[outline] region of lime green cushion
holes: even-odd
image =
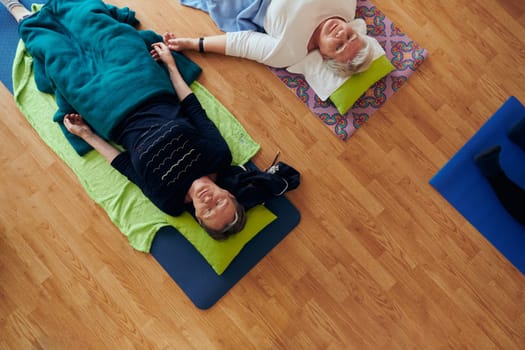
[[[372,85],[395,69],[387,57],[383,55],[376,59],[366,71],[354,75],[350,78],[329,97],[336,107],[340,114],[344,115],[353,105]]]
[[[251,209],[247,213],[247,220],[245,228],[240,232],[223,241],[218,241],[210,237],[194,219],[190,214],[186,212],[182,215],[178,217],[168,217],[168,223],[172,225],[185,236],[188,240],[201,254],[218,274],[222,274],[245,245],[259,232],[278,217],[261,204]]]

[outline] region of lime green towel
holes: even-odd
[[[58,124],[51,120],[57,108],[54,96],[39,92],[35,86],[32,58],[26,50],[24,45],[21,41],[18,46],[13,66],[13,79],[15,102],[22,112],[41,137],[74,172],[91,198],[104,208],[110,218],[127,238],[132,246],[139,251],[149,252],[155,234],[161,227],[170,225],[169,220],[177,220],[177,218],[169,218],[152,204],[142,193],[140,189],[115,170],[95,151],[91,151],[81,158],[66,140]],[[218,127],[232,150],[234,164],[243,164],[250,160],[258,151],[260,147],[247,133],[243,127],[226,108],[197,81],[190,86],[210,117]]]

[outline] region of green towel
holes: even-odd
[[[110,218],[127,238],[132,246],[139,251],[149,252],[155,234],[161,227],[169,225],[167,216],[153,205],[142,193],[140,189],[113,168],[95,151],[88,152],[84,157],[80,157],[65,138],[59,126],[52,118],[57,108],[55,96],[39,92],[34,81],[33,60],[26,50],[24,44],[20,40],[13,65],[13,82],[15,102],[25,116],[41,137],[76,174],[89,196],[105,210]],[[191,87],[211,119],[215,123],[226,140],[232,152],[234,164],[243,164],[250,160],[258,151],[260,147],[247,133],[243,127],[225,107],[198,82],[194,82]]]

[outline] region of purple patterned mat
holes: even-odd
[[[387,99],[400,89],[406,82],[408,78],[424,61],[427,56],[427,51],[412,40],[405,34],[375,6],[368,0],[357,0],[356,17],[363,18],[367,24],[368,34],[376,38],[382,46],[386,53],[386,57],[390,60],[395,68],[391,73],[377,82],[362,96],[356,102],[344,116],[340,114],[330,100],[322,102],[309,86],[302,75],[289,73],[286,69],[270,68],[318,117],[330,129],[342,140],[346,140],[369,119],[371,115],[383,105]]]

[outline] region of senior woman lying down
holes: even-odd
[[[38,13],[32,15],[17,0],[1,0],[20,23],[19,32],[34,60],[35,80],[39,90],[55,94],[59,108],[58,114],[67,131],[79,137],[99,152],[114,167],[140,187],[144,194],[160,209],[169,215],[178,216],[191,204],[198,221],[213,238],[223,239],[243,229],[245,222],[244,209],[299,186],[299,173],[284,164],[270,172],[253,171],[245,172],[239,167],[231,166],[232,156],[227,144],[215,126],[208,117],[180,72],[173,55],[163,42],[148,44],[146,38],[151,38],[152,32],[139,32],[129,24],[138,24],[130,9],[118,9],[99,0],[49,0]],[[123,152],[108,141],[113,141],[123,146]]]
[[[176,51],[191,50],[216,53],[245,58],[257,61],[276,68],[288,67],[298,63],[313,51],[318,50],[330,68],[340,75],[347,76],[366,70],[373,60],[373,43],[375,39],[361,33],[366,33],[366,25],[362,19],[355,20],[356,0],[253,0],[216,1],[202,0],[181,0],[182,4],[198,8],[208,12],[218,25],[227,34],[197,38],[178,38],[174,33],[165,33],[164,40],[169,48]]]

